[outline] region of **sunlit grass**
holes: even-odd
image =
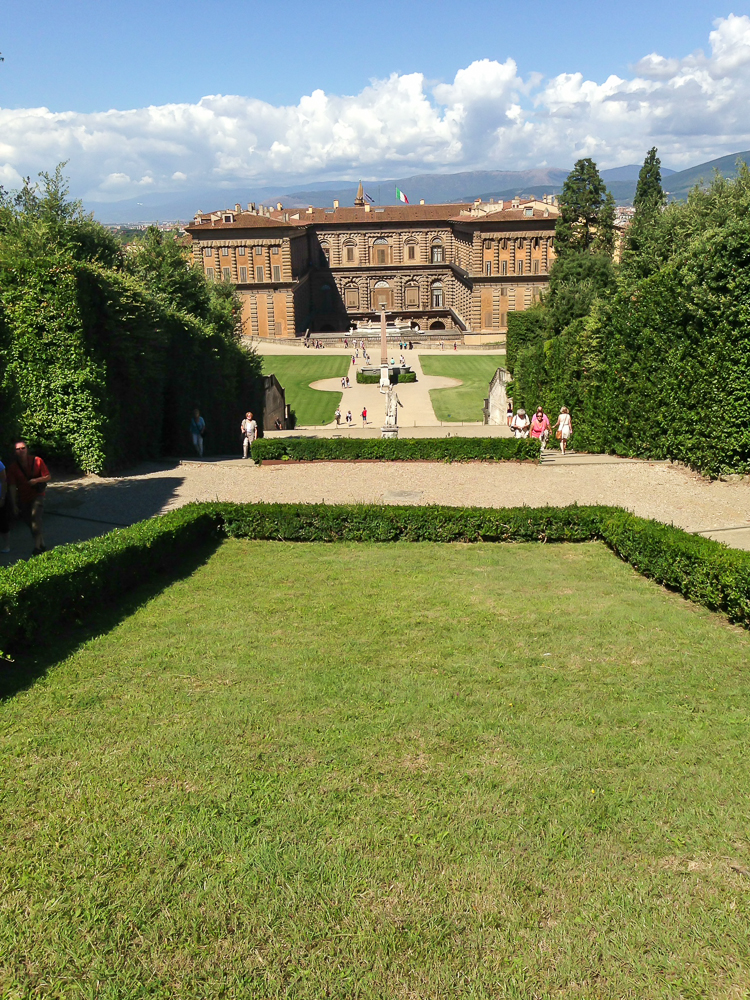
[[[437,419],[449,421],[481,421],[484,400],[487,396],[490,381],[498,367],[504,366],[505,356],[500,354],[492,355],[478,353],[470,356],[447,353],[443,354],[420,354],[420,362],[425,375],[446,376],[462,380],[462,385],[454,388],[431,390],[430,396]]]
[[[327,424],[333,420],[336,407],[341,402],[342,392],[313,390],[308,385],[317,380],[336,377],[340,378],[348,373],[350,365],[348,356],[328,354],[310,349],[301,356],[262,355],[263,373],[268,374],[274,373],[285,390],[285,399],[295,412],[298,426]]]
[[[730,867],[750,868],[748,635],[647,582],[600,545],[295,544],[228,541],[191,577],[175,583],[107,633],[90,640],[28,690],[0,704],[0,995],[10,997],[275,997],[314,998],[741,997],[750,986],[749,877]]]

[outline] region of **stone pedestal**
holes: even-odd
[[[385,425],[381,427],[381,439],[398,439],[398,425]]]

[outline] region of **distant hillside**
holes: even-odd
[[[668,191],[671,198],[678,199],[685,198],[692,187],[699,183],[709,183],[713,176],[714,170],[718,170],[722,175],[728,178],[735,177],[737,172],[736,163],[739,158],[750,166],[750,151],[745,151],[724,156],[673,174],[668,179],[664,186]]]
[[[303,188],[267,186],[249,189],[202,189],[179,196],[160,194],[110,203],[87,201],[85,207],[105,223],[129,223],[161,220],[190,219],[198,209],[208,211],[253,202],[269,205],[281,201],[285,207],[330,206],[335,199],[344,206],[353,204],[357,186],[355,181],[313,182]],[[568,170],[560,168],[540,168],[526,171],[478,171],[443,174],[422,174],[396,179],[363,181],[364,189],[377,204],[391,205],[396,203],[395,188],[399,186],[413,205],[423,198],[427,204],[470,202],[479,197],[484,201],[507,199],[520,195],[560,194]],[[692,187],[701,180],[709,183],[715,168],[728,177],[735,176],[737,157],[750,164],[750,151],[725,156],[678,172],[662,167],[663,184],[672,198],[684,198]],[[618,204],[631,204],[634,196],[640,165],[630,164],[625,166],[603,170],[602,175]]]

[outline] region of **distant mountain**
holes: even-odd
[[[681,199],[686,197],[690,189],[699,183],[710,183],[715,170],[719,171],[726,178],[736,177],[737,171],[736,165],[738,158],[750,166],[750,150],[721,157],[672,174],[665,185],[671,199]]]
[[[209,211],[251,202],[268,205],[280,202],[288,208],[331,205],[337,199],[343,206],[353,204],[357,186],[355,181],[311,182],[303,188],[268,186],[242,190],[204,189],[177,195],[154,195],[108,203],[87,201],[84,206],[103,222],[121,224],[154,221],[189,220],[198,210]],[[363,181],[364,189],[377,204],[391,205],[396,203],[395,188],[399,186],[413,205],[423,198],[427,204],[470,202],[479,197],[484,201],[509,199],[519,195],[540,197],[544,194],[559,194],[568,172],[561,168],[540,168],[526,171],[477,171],[443,174],[423,174],[395,179]],[[728,177],[735,176],[738,157],[750,164],[750,150],[722,157],[678,172],[662,166],[662,178],[671,198],[683,198],[698,181],[710,182],[715,168]],[[634,196],[640,165],[632,164],[601,171],[602,176],[618,204],[631,204]]]

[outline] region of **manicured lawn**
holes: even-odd
[[[489,383],[497,368],[505,365],[505,355],[454,355],[446,354],[420,354],[419,358],[423,371],[427,375],[436,375],[461,379],[463,384],[454,388],[431,390],[430,396],[437,419],[449,421],[481,421],[484,402],[488,392]]]
[[[9,997],[184,998],[629,998],[742,997],[750,987],[750,717],[749,636],[648,582],[600,545],[298,544],[228,541],[190,578],[178,581],[106,632],[89,639],[33,686],[0,704],[0,995]]]
[[[311,389],[309,383],[322,379],[336,377],[340,378],[348,373],[350,365],[348,356],[329,354],[310,350],[300,357],[291,356],[263,355],[263,373],[275,374],[285,390],[286,401],[296,413],[298,426],[327,424],[333,420],[336,407],[342,399],[342,392],[322,391]]]

